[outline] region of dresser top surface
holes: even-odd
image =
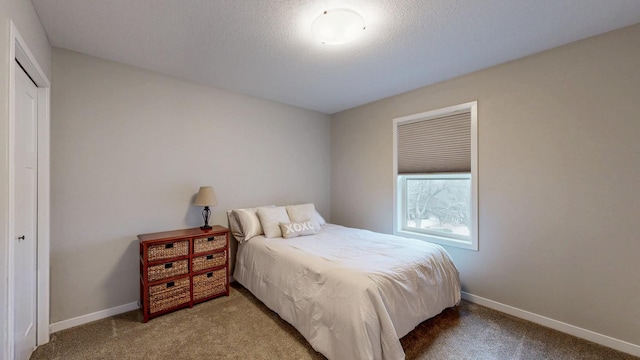
[[[227,228],[219,225],[216,225],[211,228],[213,229],[204,230],[197,228],[184,229],[160,232],[155,233],[143,234],[137,236],[140,242],[152,241],[157,240],[166,240],[181,239],[185,238],[202,236],[203,237],[218,235],[226,232],[229,230]]]

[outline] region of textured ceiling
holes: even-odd
[[[52,45],[222,88],[330,114],[598,34],[640,22],[640,0],[316,0],[32,0]],[[311,37],[310,23],[322,11],[336,7],[349,8],[360,12],[368,23],[362,36],[351,43],[337,46],[320,44]]]

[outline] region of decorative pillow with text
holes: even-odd
[[[306,220],[301,222],[283,223],[279,223],[283,238],[290,238],[307,235],[311,235],[316,233],[313,222],[310,220]]]

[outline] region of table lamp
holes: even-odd
[[[199,188],[199,191],[194,201],[194,205],[199,206],[204,206],[202,213],[204,220],[204,226],[199,227],[203,230],[208,230],[213,228],[208,223],[210,216],[211,210],[210,212],[209,206],[218,205],[218,201],[213,187],[209,186],[204,186]]]

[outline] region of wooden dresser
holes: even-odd
[[[203,230],[196,228],[137,235],[140,242],[140,299],[145,322],[154,317],[185,307],[191,307],[195,304],[223,295],[229,295],[229,276],[228,272],[229,232],[227,228],[215,225],[211,230]]]

